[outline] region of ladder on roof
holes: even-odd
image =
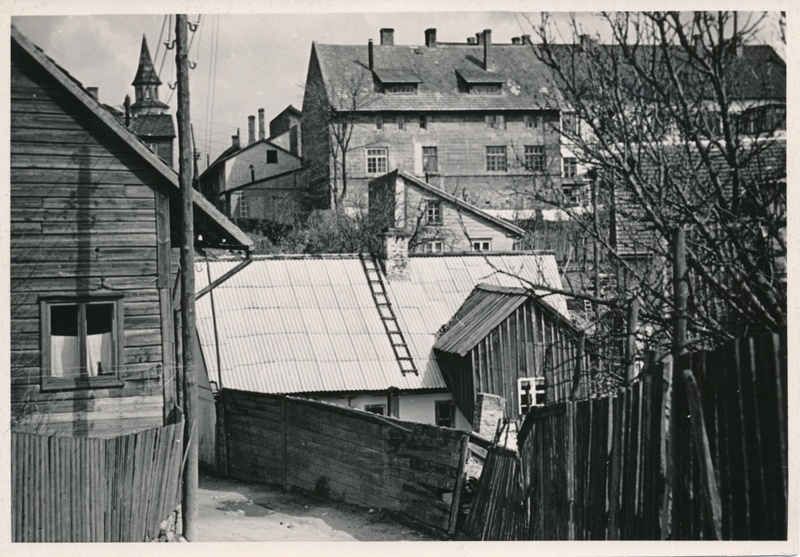
[[[388,336],[396,358],[400,366],[401,371],[404,376],[408,373],[419,375],[403,334],[399,327],[396,316],[389,301],[380,272],[375,262],[371,257],[362,255],[361,260],[370,288],[374,302],[377,308],[386,332]]]

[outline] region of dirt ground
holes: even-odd
[[[199,541],[416,541],[428,541],[436,539],[399,522],[379,509],[367,509],[295,491],[285,491],[279,487],[244,483],[228,479],[224,479],[201,473],[199,485],[198,510],[198,525]]]

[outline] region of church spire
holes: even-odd
[[[143,35],[140,56],[139,63],[136,75],[132,83],[135,87],[141,85],[159,85],[162,83],[155,71],[149,51],[145,35]]]
[[[135,101],[131,107],[131,112],[134,115],[145,114],[160,114],[170,107],[159,100],[159,86],[162,83],[155,70],[151,57],[145,36],[143,35],[138,68],[136,75],[132,83],[135,89]]]

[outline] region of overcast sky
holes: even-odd
[[[196,61],[196,68],[190,73],[191,111],[197,145],[202,154],[201,170],[205,168],[206,154],[210,153],[211,161],[230,144],[230,137],[240,127],[244,141],[247,136],[247,115],[256,115],[259,108],[265,108],[267,122],[290,104],[300,109],[312,42],[336,44],[366,44],[370,37],[379,43],[379,30],[384,27],[395,28],[395,44],[424,45],[424,29],[436,27],[438,40],[444,42],[465,42],[467,37],[487,28],[492,29],[494,42],[509,43],[512,37],[533,33],[526,17],[538,22],[539,14],[513,11],[396,13],[322,13],[318,13],[202,15],[197,30],[191,38],[190,60]],[[151,55],[162,81],[159,97],[170,105],[170,112],[175,113],[177,95],[167,85],[175,80],[175,50],[166,50],[163,43],[169,33],[174,38],[174,18],[166,23],[164,15],[75,15],[71,16],[12,16],[12,23],[85,86],[98,86],[101,103],[121,107],[126,94],[133,96],[132,81],[137,69],[142,36],[146,35]],[[597,16],[581,14],[581,22],[589,33],[604,33]],[[764,42],[777,43],[777,24],[764,35]],[[297,4],[289,3],[280,5],[287,11]],[[197,21],[199,15],[189,13],[190,22]]]

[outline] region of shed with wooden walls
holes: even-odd
[[[532,406],[564,400],[571,395],[578,354],[578,339],[581,333],[567,318],[548,303],[546,295],[537,294],[526,288],[498,286],[480,284],[472,292],[442,331],[434,346],[434,353],[458,407],[467,418],[475,421],[477,394],[484,393],[500,396],[505,400],[506,418],[513,419],[523,417]],[[584,356],[582,370],[588,370],[588,358]]]
[[[11,410],[15,430],[99,436],[117,435],[166,423],[177,403],[177,384],[174,315],[177,284],[175,250],[179,245],[180,201],[177,174],[118,121],[71,76],[12,26],[11,33],[11,210],[10,239],[11,265]],[[196,245],[225,245],[248,252],[253,242],[198,194],[195,198]]]

